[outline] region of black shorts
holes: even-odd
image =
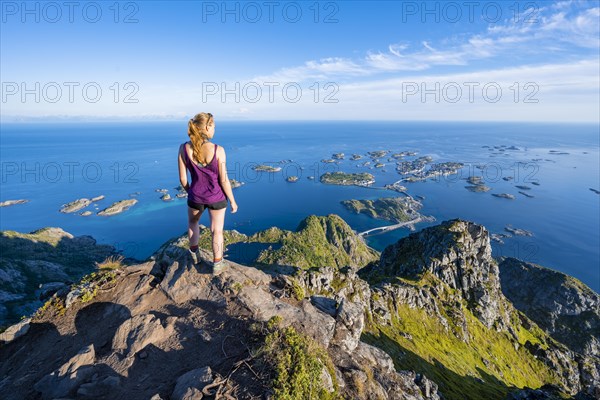
[[[228,201],[227,203],[227,199],[217,202],[209,204],[196,203],[191,201],[188,198],[187,202],[188,206],[197,210],[202,211],[206,208],[216,210],[222,209],[227,207]]]

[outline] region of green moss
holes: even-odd
[[[296,300],[301,301],[305,296],[305,291],[303,286],[301,286],[295,279],[293,280],[292,281],[292,285],[291,289],[293,295]]]
[[[81,296],[81,301],[84,303],[91,301],[97,294],[98,292],[97,286],[92,289],[88,288],[85,288],[82,295]]]
[[[280,315],[273,315],[267,322],[267,329],[272,330],[278,328],[283,319]]]
[[[2,231],[2,236],[6,238],[15,239],[13,238],[25,239],[34,242],[41,242],[46,243],[54,247],[56,247],[62,238],[61,236],[55,234],[56,228],[46,227],[37,230],[30,233],[22,233],[14,231],[6,230],[8,231]]]
[[[331,283],[331,287],[337,292],[338,292],[348,285],[348,282],[344,279],[341,278],[340,274],[334,274],[334,277]]]
[[[94,299],[98,293],[98,289],[111,282],[115,279],[117,273],[113,270],[106,269],[88,274],[83,277],[80,282],[71,286],[72,290],[80,290],[81,292],[80,298],[83,303],[88,302]]]
[[[363,340],[384,349],[391,355],[398,369],[413,369],[424,374],[440,385],[440,390],[447,399],[501,399],[512,389],[526,387],[538,388],[547,382],[559,385],[559,379],[554,371],[533,356],[524,348],[515,349],[513,340],[509,334],[486,328],[469,310],[463,309],[470,338],[467,344],[445,329],[438,318],[430,316],[422,309],[412,309],[404,304],[396,304],[396,313],[392,314],[392,326],[376,325],[368,318]],[[454,324],[454,329],[461,329]]]
[[[510,316],[511,323],[517,333],[519,342],[522,346],[527,342],[534,344],[539,344],[542,349],[548,349],[548,344],[546,338],[547,337],[543,330],[538,327],[534,322],[530,320],[519,310],[514,310]]]
[[[234,292],[238,293],[242,288],[243,287],[242,283],[238,282],[234,282],[231,286],[231,288]]]
[[[212,252],[212,233],[210,229],[211,228],[199,229],[199,247],[207,251]],[[223,230],[223,240],[224,246],[244,241],[247,239],[247,236],[236,231],[228,230]],[[187,249],[189,246],[189,240],[184,240],[182,244]]]
[[[291,232],[283,230],[277,227],[272,227],[265,230],[256,233],[248,237],[247,242],[273,243],[279,242],[292,233]]]
[[[53,296],[45,302],[43,306],[36,311],[33,316],[35,318],[40,317],[47,312],[51,312],[55,315],[61,316],[65,314],[66,310],[64,302],[62,298],[55,296]]]
[[[293,266],[303,269],[326,266],[339,267],[350,265],[356,265],[363,266],[370,262],[379,258],[379,253],[366,245],[363,241],[359,239],[345,221],[340,217],[334,214],[330,214],[326,216],[319,216],[311,215],[301,221],[295,232],[291,232],[280,240],[281,247],[276,250],[263,250],[257,258],[257,263],[287,265]],[[350,245],[352,249],[352,256],[348,253]]]
[[[321,379],[322,369],[326,367],[337,389],[337,385],[332,363],[326,351],[310,338],[297,332],[291,325],[282,329],[277,326],[266,336],[263,350],[264,358],[273,366],[274,374],[271,384],[275,398],[279,400],[332,399],[338,398],[337,390],[332,393],[328,392],[324,387]]]

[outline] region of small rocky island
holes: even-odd
[[[19,204],[23,204],[29,202],[29,200],[25,199],[19,199],[17,200],[9,200],[1,202],[0,203],[0,207],[5,207]]]
[[[386,220],[391,222],[398,223],[414,220],[420,217],[425,218],[417,211],[422,208],[422,204],[407,195],[406,197],[397,197],[381,198],[374,200],[355,200],[355,199],[340,201],[346,208],[352,212],[364,214],[376,219]]]
[[[267,165],[261,164],[262,165],[255,166],[252,168],[254,171],[263,172],[277,172],[281,171],[281,167],[275,167]]]
[[[91,200],[86,198],[81,198],[83,199],[78,199],[74,201],[63,205],[62,207],[59,211],[62,213],[72,213],[81,210],[81,209],[87,207],[90,203],[91,205]]]
[[[61,209],[59,211],[62,213],[73,213],[78,211],[86,207],[90,204],[97,201],[104,199],[106,197],[103,195],[101,195],[90,199],[84,198],[78,199],[66,204],[63,204]]]
[[[534,198],[535,196],[525,192],[521,191],[517,192],[529,198]]]
[[[489,235],[491,240],[500,244],[504,244],[504,238],[510,238],[513,236],[508,234],[502,233],[493,233]]]
[[[245,184],[245,182],[238,181],[235,179],[230,179],[231,188],[234,189],[239,187]]]
[[[415,156],[419,154],[417,152],[409,151],[403,151],[401,152],[395,153],[391,155],[392,158],[397,159],[409,156]]]
[[[432,157],[428,156],[423,156],[411,161],[401,161],[397,163],[396,169],[399,174],[407,176],[400,181],[411,182],[423,181],[432,178],[454,174],[460,169],[464,167],[464,163],[454,162],[450,162],[433,163]],[[424,169],[428,166],[430,167],[426,170]]]
[[[480,176],[469,176],[466,181],[472,185],[482,185],[486,182],[484,182],[482,177]]]
[[[509,225],[507,225],[504,229],[508,232],[509,232],[516,236],[533,236],[533,233],[530,231],[523,229],[518,228],[514,228]]]
[[[493,196],[506,199],[514,200],[515,198],[515,196],[511,194],[505,193],[496,194],[498,193],[492,193]]]
[[[469,185],[465,186],[466,189],[473,192],[486,192],[490,190],[491,190],[491,188],[482,183],[476,183],[478,184]]]
[[[375,181],[374,176],[369,173],[355,173],[333,172],[328,172],[320,176],[320,182],[327,184],[344,185],[348,185],[367,186],[372,185]]]
[[[290,176],[286,178],[286,181],[289,182],[294,183],[292,182],[297,182],[299,178],[297,177],[299,176]]]
[[[131,206],[135,205],[138,201],[137,199],[128,199],[126,200],[117,201],[107,208],[98,212],[97,215],[104,216],[110,216],[118,214],[128,210]]]
[[[401,185],[401,181],[397,181],[392,184],[388,184],[384,185],[384,187],[385,189],[394,191],[399,192],[404,192],[408,189],[405,186]]]
[[[380,150],[376,151],[372,151],[368,152],[368,155],[373,159],[377,159],[383,157],[388,153],[389,153],[389,150]]]

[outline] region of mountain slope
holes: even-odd
[[[70,293],[58,292],[34,316],[0,335],[0,374],[0,391],[6,399],[68,397],[126,399],[170,399],[211,397],[258,398],[436,399],[566,398],[577,395],[578,399],[598,398],[600,384],[598,354],[577,354],[538,326],[504,296],[498,266],[491,256],[488,231],[469,221],[451,220],[412,234],[385,249],[380,255],[360,241],[337,215],[307,217],[294,233],[273,229],[261,232],[262,239],[284,241],[287,248],[307,253],[310,263],[295,265],[300,258],[287,259],[283,266],[295,266],[292,273],[269,272],[235,263],[215,277],[204,263],[194,267],[187,253],[187,234],[168,241],[146,262],[89,275]],[[228,232],[230,243],[256,239],[234,232]],[[368,255],[359,263],[350,262],[360,258],[359,254]],[[264,261],[279,262],[281,255]],[[203,249],[204,259],[211,255]]]
[[[500,257],[499,264],[503,292],[513,305],[548,332],[552,337],[568,346],[572,350],[587,355],[600,355],[600,296],[580,281],[572,277],[557,271],[510,257]]]
[[[95,263],[103,261],[109,256],[118,254],[113,246],[97,244],[95,239],[90,236],[82,236],[76,237],[57,227],[48,227],[28,233],[21,233],[13,231],[1,231],[0,236],[0,326],[17,321],[20,316],[30,314],[43,304],[40,299],[63,287],[68,283],[79,280],[84,274],[94,269]]]

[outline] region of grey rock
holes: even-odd
[[[152,314],[145,314],[135,316],[123,322],[119,327],[115,333],[112,344],[112,349],[127,356],[133,356],[149,344],[153,344],[158,345],[171,336],[174,332],[175,317],[169,317],[164,325],[159,318]]]
[[[91,344],[82,349],[66,363],[58,369],[43,378],[34,385],[35,390],[41,393],[44,400],[67,396],[72,392],[77,389],[79,385],[92,376],[94,372],[93,364],[95,359],[95,353],[93,345]]]
[[[40,300],[44,300],[50,297],[55,293],[68,286],[63,282],[49,282],[47,283],[41,284],[36,294]]]
[[[77,397],[80,399],[85,399],[104,398],[117,388],[121,382],[120,378],[116,376],[108,376],[101,380],[94,380],[94,377],[92,377],[92,382],[88,383],[82,383],[77,390]]]
[[[345,299],[343,299],[338,308],[334,335],[332,342],[338,345],[348,352],[353,351],[358,345],[362,331],[364,327],[364,311],[361,303],[353,303]]]
[[[314,295],[310,297],[311,302],[315,307],[333,317],[335,317],[336,313],[337,303],[336,301],[327,297],[321,296],[314,296]]]
[[[0,342],[10,342],[26,334],[29,330],[30,326],[31,318],[26,318],[20,322],[7,328],[4,332],[0,333]]]
[[[203,341],[206,342],[210,342],[212,339],[212,337],[209,332],[203,329],[199,329],[198,333]]]
[[[82,292],[80,289],[74,289],[67,294],[65,301],[65,307],[68,308],[81,296]]]
[[[567,346],[571,349],[582,354],[600,357],[600,296],[580,281],[560,272],[535,264],[508,257],[500,257],[499,262],[502,291],[517,309],[521,311],[545,330],[554,338]]]
[[[182,400],[201,399],[202,395],[201,390],[209,383],[213,380],[211,368],[207,366],[201,368],[192,370],[180,376],[177,380],[175,388],[171,396],[171,399],[176,400]]]
[[[325,347],[328,347],[333,334],[335,320],[330,315],[326,314],[314,307],[308,299],[303,299],[300,308],[276,298],[268,292],[260,288],[249,286],[244,286],[240,291],[237,298],[253,315],[258,321],[267,321],[272,317],[278,315],[282,317],[284,325],[288,325],[293,322],[296,327],[307,333]]]
[[[333,380],[326,367],[324,365],[321,371],[321,382],[323,386],[327,391],[331,393],[335,391],[335,386],[334,388]]]
[[[180,304],[197,299],[206,299],[214,301],[224,306],[225,302],[224,296],[219,292],[210,290],[210,286],[200,282],[198,278],[197,273],[194,268],[189,267],[181,260],[179,261],[173,261],[168,267],[165,275],[160,285],[161,289],[176,303]]]
[[[486,327],[491,328],[494,324],[497,330],[507,330],[510,325],[510,318],[506,310],[510,307],[501,292],[498,265],[491,255],[490,237],[488,231],[482,226],[469,221],[454,219],[409,235],[383,250],[379,264],[374,270],[388,276],[398,276],[414,280],[425,273],[431,273],[451,288],[459,290],[473,313]]]

